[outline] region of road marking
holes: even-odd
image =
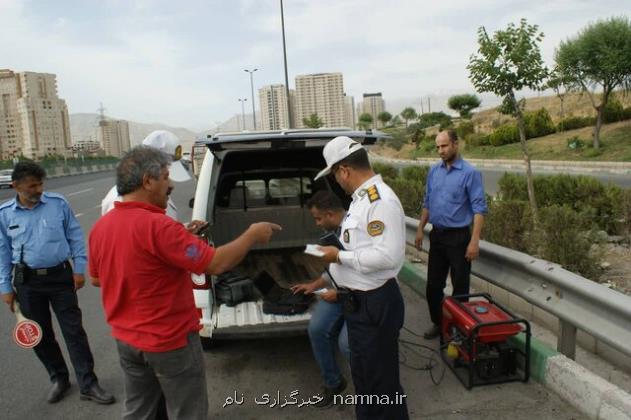
[[[82,216],[85,214],[83,213],[79,213],[75,214],[75,218],[76,216],[77,218]]]
[[[91,191],[95,188],[89,188],[87,189],[82,190],[75,192],[66,194],[67,197],[76,195],[87,192]]]

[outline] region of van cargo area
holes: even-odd
[[[293,334],[297,331],[306,331],[305,327],[310,317],[310,310],[302,314],[290,315],[272,315],[263,313],[263,297],[257,300],[242,302],[232,307],[225,304],[219,305],[217,327],[214,332],[213,337],[224,337],[237,338],[241,336],[251,338],[274,335]],[[254,279],[263,271],[267,272],[281,288],[288,288],[295,284],[307,282],[321,275],[326,265],[320,259],[303,253],[304,247],[299,248],[253,251],[232,272]]]

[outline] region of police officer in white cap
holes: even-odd
[[[172,161],[169,167],[169,180],[176,182],[184,182],[191,179],[189,174],[182,164],[180,160],[182,156],[182,147],[177,136],[168,131],[162,130],[157,130],[152,132],[143,140],[142,145],[149,146],[155,148],[164,152],[171,157]],[[115,201],[122,201],[122,197],[118,193],[114,185],[102,201],[101,210],[102,216],[112,209]],[[178,221],[177,208],[171,198],[169,190],[169,196],[166,213],[169,217]],[[199,221],[193,221],[187,225],[187,229],[193,233],[195,233],[207,223]]]
[[[346,217],[342,223],[340,237],[344,250],[332,246],[320,247],[324,254],[323,259],[330,263],[329,272],[339,286],[347,289],[347,294],[342,293],[351,353],[351,371],[357,395],[367,397],[357,399],[356,412],[357,419],[408,419],[407,407],[399,376],[398,339],[404,320],[404,304],[396,278],[403,264],[405,256],[405,225],[404,212],[397,196],[381,177],[373,172],[366,151],[361,144],[345,136],[338,136],[326,144],[323,153],[327,167],[317,175],[316,179],[330,173],[346,193],[353,197]],[[382,398],[387,395],[388,403]]]

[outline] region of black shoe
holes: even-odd
[[[70,384],[68,380],[61,380],[53,383],[53,384],[48,394],[47,399],[47,403],[55,403],[61,400],[64,396],[66,391],[70,388]]]
[[[440,328],[439,326],[434,324],[432,327],[427,330],[424,334],[424,338],[430,340],[439,337],[441,334]]]
[[[89,389],[80,393],[80,400],[91,400],[97,403],[102,404],[111,404],[115,402],[115,398],[109,393],[101,388],[98,383],[94,383]]]
[[[342,377],[339,385],[334,388],[323,387],[322,392],[318,395],[323,398],[318,402],[312,405],[313,407],[318,408],[324,408],[328,407],[334,403],[335,395],[339,395],[346,389],[347,385],[346,380]]]

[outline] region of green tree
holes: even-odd
[[[448,115],[443,112],[432,112],[423,114],[418,117],[418,121],[422,128],[432,127],[430,126],[438,125],[441,130],[452,126],[452,118]]]
[[[392,118],[392,114],[386,111],[382,111],[384,112],[380,112],[377,116],[377,118],[383,125],[383,126],[387,125],[387,124]]]
[[[600,145],[600,131],[602,124],[603,112],[613,90],[620,87],[627,91],[631,89],[631,21],[625,17],[616,17],[606,20],[602,20],[588,26],[584,29],[574,38],[562,41],[555,54],[556,65],[560,72],[573,81],[574,88],[587,93],[597,114],[593,135],[593,149],[598,149]],[[602,90],[602,94],[598,100],[595,90]]]
[[[476,95],[470,94],[462,94],[453,96],[448,99],[448,106],[449,108],[458,112],[461,118],[470,119],[472,115],[471,111],[481,105],[481,101]]]
[[[395,115],[391,118],[390,123],[390,125],[393,127],[395,127],[401,124],[401,120],[399,115]]]
[[[371,114],[367,113],[364,113],[359,116],[358,122],[358,126],[362,129],[366,129],[365,130],[369,129],[372,125],[373,121],[373,118]]]
[[[308,118],[303,118],[303,123],[306,127],[311,128],[319,128],[323,126],[323,122],[316,113],[312,113]]]
[[[572,87],[573,82],[569,75],[560,71],[558,67],[555,67],[549,76],[546,87],[553,90],[560,101],[560,113],[559,131],[564,131],[564,120],[565,116],[564,111],[564,101],[568,92],[569,92]]]
[[[412,141],[415,145],[416,149],[418,149],[422,140],[425,138],[425,130],[423,126],[419,123],[414,123],[410,125],[406,129]]]
[[[479,48],[477,54],[472,55],[467,68],[470,72],[469,77],[478,92],[491,92],[503,98],[502,111],[516,117],[521,146],[526,166],[529,202],[532,208],[533,220],[537,223],[538,217],[531,164],[526,139],[523,109],[525,101],[516,101],[515,92],[525,88],[540,91],[547,76],[548,71],[543,62],[539,45],[545,35],[538,30],[538,26],[528,24],[526,19],[521,19],[519,26],[510,23],[506,29],[496,31],[491,38],[484,27],[480,27],[478,31],[478,40]]]
[[[410,119],[411,120],[416,119],[418,115],[417,114],[413,107],[406,107],[400,114],[402,118],[406,121],[406,127],[408,127],[408,123]]]

